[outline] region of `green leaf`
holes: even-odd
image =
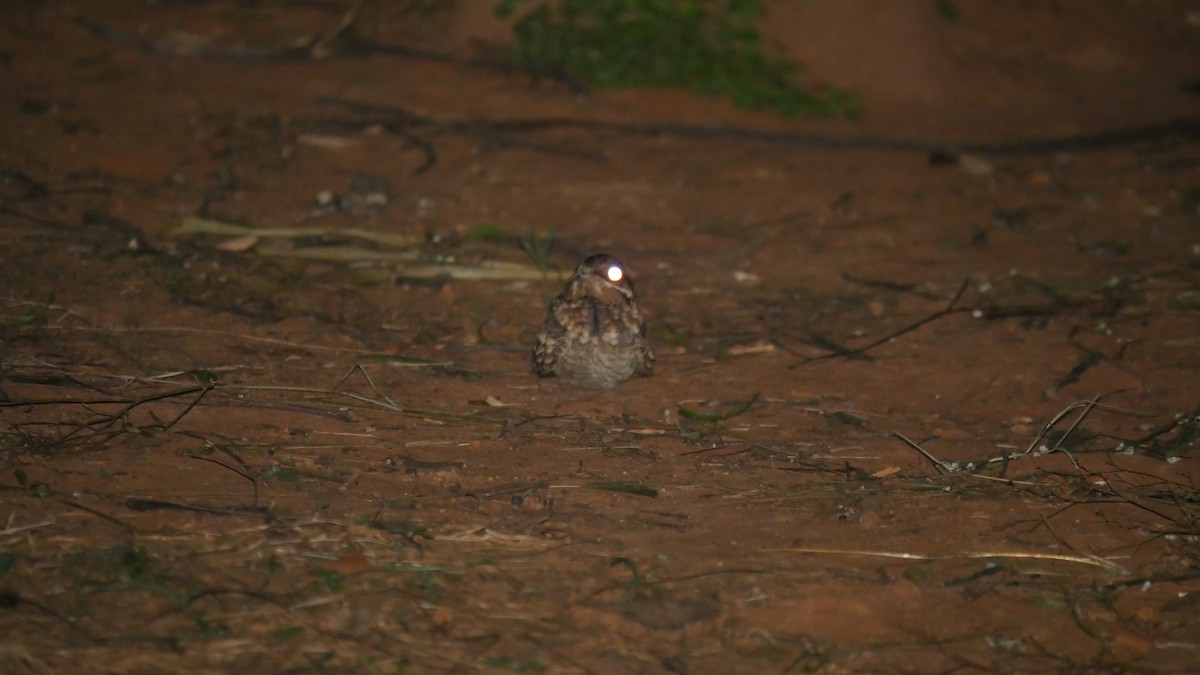
[[[273,479],[283,483],[296,483],[299,479],[299,473],[292,469],[276,466],[272,466],[262,472],[262,477],[269,480]]]

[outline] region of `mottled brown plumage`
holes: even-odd
[[[557,377],[570,384],[590,389],[611,389],[634,375],[647,376],[651,374],[655,358],[635,296],[633,286],[621,263],[610,255],[598,254],[589,257],[580,265],[562,293],[551,302],[546,319],[533,347],[533,371],[540,377]]]

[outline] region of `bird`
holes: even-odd
[[[635,375],[650,376],[655,362],[655,352],[635,297],[634,286],[623,264],[611,255],[601,253],[587,257],[578,267],[562,292],[549,305],[546,318],[535,340],[532,351],[533,372],[541,378],[556,377],[565,382],[582,388],[602,390],[611,389]]]

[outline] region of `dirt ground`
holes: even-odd
[[[385,2],[364,18],[347,1],[9,1],[0,4],[0,608],[0,672],[469,673],[1188,672],[1200,661],[1200,306],[1200,1],[954,2],[955,19],[925,0],[771,2],[765,29],[776,46],[807,65],[805,80],[854,90],[865,104],[860,121],[780,118],[673,91],[587,92],[511,72],[497,59],[507,34],[485,2]],[[566,271],[597,250],[620,256],[632,270],[660,357],[655,374],[599,395],[533,377],[528,347]],[[350,15],[363,42],[355,53],[339,49],[340,21]],[[550,245],[547,271],[522,248]]]

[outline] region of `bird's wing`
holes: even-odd
[[[638,375],[644,376],[648,376],[652,374],[654,364],[656,360],[656,354],[653,346],[648,337],[645,323],[644,322],[639,325],[638,338],[636,342],[637,358],[637,365],[635,371]]]
[[[552,301],[542,327],[535,340],[532,353],[534,373],[541,377],[554,377],[558,361],[569,340],[569,332],[567,326],[571,324],[569,306],[561,297]]]

